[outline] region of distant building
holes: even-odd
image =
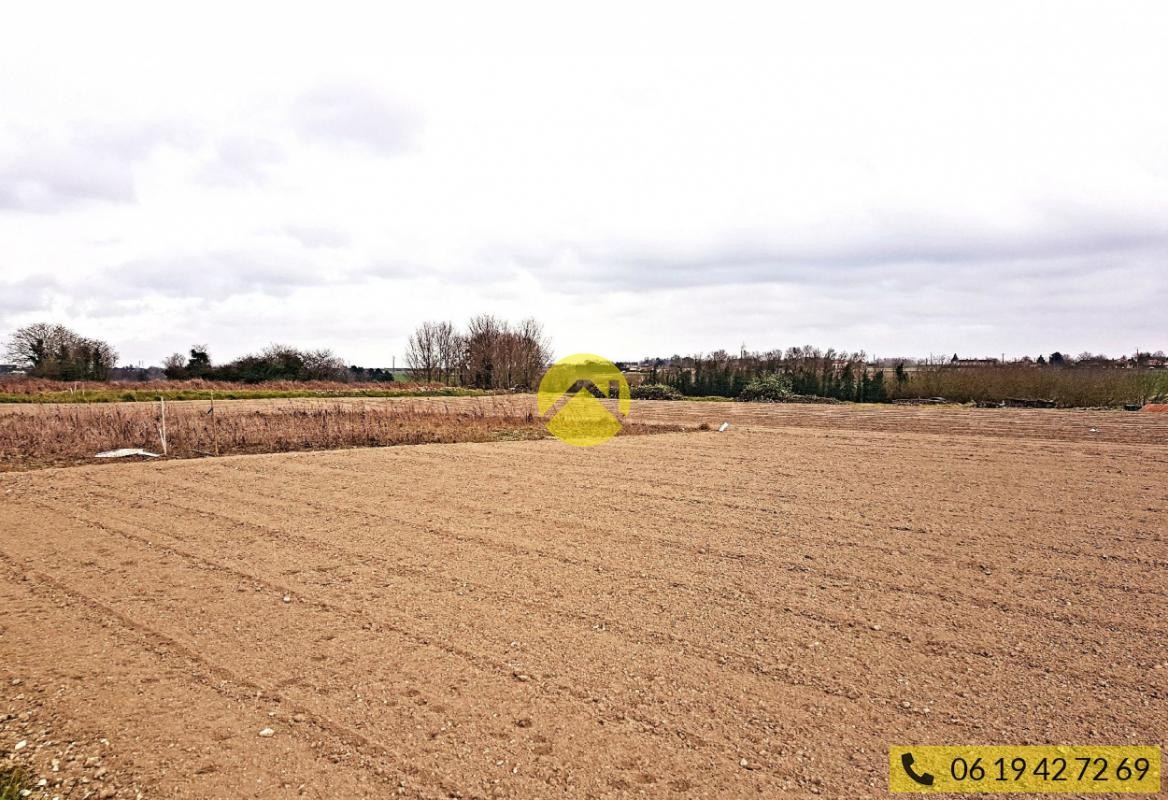
[[[962,367],[976,367],[997,366],[1002,362],[997,358],[965,359],[960,358],[955,354],[949,362],[951,366]]]
[[[1168,369],[1168,357],[1163,352],[1151,353],[1145,353],[1137,352],[1135,356],[1126,359],[1125,366],[1130,368],[1155,369]]]
[[[8,364],[0,364],[0,375],[24,375],[25,371],[21,369],[16,365]]]

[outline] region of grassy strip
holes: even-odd
[[[146,402],[157,401],[160,397],[168,401],[195,400],[209,400],[213,397],[217,400],[310,398],[330,398],[363,397],[367,398],[454,397],[480,396],[494,393],[482,390],[457,387],[441,388],[387,389],[306,390],[232,389],[223,391],[204,389],[104,389],[85,391],[57,391],[34,394],[0,393],[0,403],[20,403],[43,404]]]
[[[167,442],[169,458],[179,458],[438,443],[506,441],[547,438],[548,434],[542,420],[527,410],[468,407],[452,410],[428,404],[360,404],[333,402],[293,408],[264,408],[212,414],[200,407],[177,406],[167,416]],[[134,447],[161,454],[160,416],[155,405],[92,405],[49,406],[34,413],[0,415],[0,472],[97,463],[120,463],[94,459],[98,452]],[[628,423],[621,432],[625,435],[683,430],[682,426]]]

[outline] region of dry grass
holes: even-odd
[[[21,791],[31,784],[25,771],[20,766],[13,764],[5,764],[0,767],[0,800],[21,800]]]
[[[170,400],[221,399],[261,399],[307,397],[363,397],[455,396],[480,395],[485,391],[430,383],[401,382],[379,383],[353,383],[322,381],[272,381],[256,384],[235,383],[203,380],[127,382],[66,382],[34,378],[0,378],[0,402],[19,403],[74,403],[155,401],[160,397]]]
[[[166,431],[169,457],[176,458],[435,443],[472,442],[543,438],[548,435],[542,421],[530,412],[513,408],[464,406],[456,409],[392,404],[372,406],[338,402],[323,402],[305,406],[277,406],[224,413],[222,407],[212,414],[207,406],[188,404],[167,407]],[[73,405],[36,407],[25,413],[0,416],[0,472],[92,463],[97,452],[125,448],[140,448],[161,454],[159,403],[135,405]],[[624,435],[683,430],[681,425],[627,424]]]
[[[894,380],[886,380],[889,399],[943,397],[956,402],[999,401],[1009,398],[1029,398],[1054,400],[1059,407],[1117,407],[1129,404],[1143,404],[1168,395],[1168,371],[1089,368],[1041,368],[1016,365],[993,367],[959,368],[941,366],[923,369],[913,373],[907,383],[898,386]]]

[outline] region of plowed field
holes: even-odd
[[[166,798],[289,797],[670,797],[883,796],[887,785],[887,745],[921,743],[1160,743],[1168,729],[1168,646],[1162,629],[1168,605],[1168,418],[1120,413],[642,403],[634,407],[644,421],[733,422],[729,431],[618,438],[586,451],[549,440],[247,456],[0,475],[0,749],[17,754],[52,795]]]

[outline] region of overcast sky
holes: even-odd
[[[250,4],[143,5],[26,3],[10,8],[0,29],[0,335],[32,321],[55,321],[113,342],[127,362],[153,362],[200,341],[221,361],[272,342],[332,347],[350,362],[388,366],[417,322],[483,313],[543,320],[558,355],[587,350],[617,359],[736,348],[767,349],[807,343],[885,356],[1153,350],[1168,346],[1168,4],[1051,2],[718,4],[612,3],[320,4],[316,15]]]

